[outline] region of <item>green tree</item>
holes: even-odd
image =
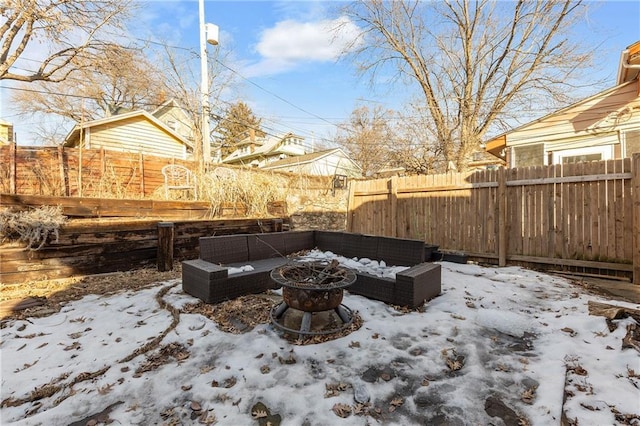
[[[221,148],[222,159],[234,151],[238,142],[249,136],[251,132],[255,132],[255,137],[262,137],[266,134],[261,130],[260,125],[262,120],[256,116],[247,104],[241,101],[229,105],[220,119],[216,127],[215,132],[218,136],[217,140]]]

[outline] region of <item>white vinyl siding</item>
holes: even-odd
[[[639,82],[637,80],[614,87],[526,125],[520,127],[506,134],[505,141],[510,153],[509,162],[511,167],[528,166],[577,161],[581,158],[589,162],[599,157],[604,160],[625,156],[629,157],[633,151],[640,151],[640,108]],[[540,154],[541,145],[545,151]]]
[[[599,138],[606,136],[611,137],[611,143],[618,143],[616,132],[640,129],[640,114],[629,111],[635,111],[635,107],[640,107],[640,96],[638,96],[638,82],[634,81],[614,88],[590,99],[574,105],[533,123],[521,127],[508,134],[507,139],[508,146],[514,146],[525,144],[545,143],[550,150],[555,150],[551,145],[558,143],[564,143],[568,140],[579,138]],[[600,141],[601,144],[608,143],[604,141]]]
[[[186,146],[159,127],[142,117],[133,117],[133,118],[115,123],[109,123],[91,128],[91,147],[119,151],[141,153],[167,157],[186,158]]]

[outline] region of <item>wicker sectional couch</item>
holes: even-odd
[[[416,307],[441,293],[441,267],[437,264],[425,262],[425,245],[422,241],[331,231],[287,231],[262,234],[245,234],[199,238],[200,258],[182,262],[182,285],[184,291],[208,303],[216,303],[246,294],[257,293],[276,288],[276,284],[270,277],[271,270],[292,261],[285,256],[301,251],[315,248],[348,257],[367,258],[385,261],[388,266],[409,266],[409,269],[396,274],[396,279],[384,278],[358,272],[356,282],[346,289],[350,292],[395,305]],[[228,275],[228,268],[251,265],[253,270]]]

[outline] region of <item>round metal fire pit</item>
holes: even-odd
[[[329,263],[324,262],[300,263],[286,265],[271,271],[271,278],[279,284],[286,288],[293,288],[311,290],[320,290],[322,291],[347,287],[354,283],[356,279],[356,274],[351,270],[346,268],[340,267],[336,260]]]
[[[327,290],[311,290],[287,287],[283,287],[283,300],[289,307],[307,312],[318,312],[325,311],[337,308],[341,303],[343,299],[343,288]]]
[[[306,335],[313,335],[330,334],[338,332],[350,325],[352,321],[352,311],[341,303],[343,299],[343,289],[356,281],[356,273],[346,268],[340,267],[336,260],[329,263],[302,263],[286,265],[271,271],[271,278],[283,287],[283,302],[273,307],[271,311],[271,319],[273,324],[282,330],[299,334],[300,338]],[[311,330],[312,313],[328,312],[334,311],[342,322],[341,326],[328,329],[316,330]],[[284,325],[284,317],[289,308],[303,312],[300,330],[295,330]]]

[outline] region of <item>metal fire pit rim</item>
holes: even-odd
[[[317,262],[304,262],[290,263],[283,266],[272,269],[270,273],[271,278],[279,285],[293,289],[308,290],[313,290],[324,291],[343,288],[350,286],[356,281],[357,275],[350,269],[340,265],[337,267],[345,272],[345,276],[339,281],[331,283],[327,285],[314,285],[314,283],[304,283],[294,282],[283,276],[283,272],[295,268],[319,266],[325,266],[329,263],[319,261]]]

